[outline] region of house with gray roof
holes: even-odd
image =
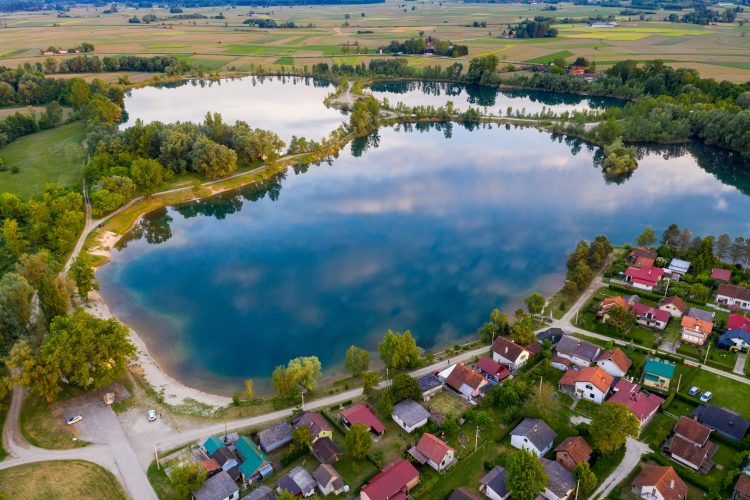
[[[706,426],[725,437],[734,441],[738,441],[744,437],[747,432],[750,425],[740,414],[733,410],[713,405],[699,406],[692,412],[691,417]]]
[[[674,258],[670,262],[668,269],[669,271],[680,276],[687,274],[689,269],[691,265],[691,262],[680,259]]]
[[[317,482],[305,468],[301,467],[295,467],[285,476],[280,479],[277,483],[277,491],[280,493],[286,490],[296,496],[308,497],[313,495],[317,486]]]
[[[292,438],[292,432],[293,428],[291,424],[285,421],[282,421],[258,432],[258,440],[261,447],[265,453],[269,453],[291,442]]]
[[[427,424],[431,413],[413,399],[407,399],[397,404],[393,407],[392,418],[402,429],[409,433],[413,432],[414,430]]]
[[[509,498],[510,494],[505,481],[506,472],[504,468],[499,466],[496,466],[486,474],[480,481],[479,491],[492,500],[505,500]]]
[[[566,335],[561,338],[556,347],[557,354],[561,357],[567,359],[579,367],[586,367],[591,366],[601,353],[602,349],[596,345],[572,336]]]
[[[235,500],[239,499],[239,488],[226,471],[221,472],[207,479],[201,488],[192,492],[194,500]]]
[[[337,495],[348,491],[349,489],[337,471],[330,464],[322,464],[313,472],[313,476],[317,482],[317,486],[323,496],[332,495],[330,494]]]
[[[242,500],[276,500],[278,496],[276,492],[267,485],[260,485],[260,486],[243,497]]]
[[[534,453],[538,456],[543,456],[552,449],[553,444],[556,434],[548,424],[540,419],[532,419],[526,418],[510,433],[511,437],[511,445],[518,449],[524,448]]]
[[[420,389],[424,401],[428,401],[432,397],[443,389],[443,383],[436,375],[432,374],[428,374],[418,379]]]
[[[546,500],[564,500],[570,497],[574,489],[576,482],[575,477],[573,473],[555,461],[542,458],[541,460],[544,465],[544,471],[548,478],[546,488],[542,495]]]
[[[705,310],[694,307],[690,307],[685,315],[689,317],[712,323],[714,322],[714,313],[710,311]]]

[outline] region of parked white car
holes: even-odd
[[[77,423],[83,420],[83,417],[80,415],[75,415],[73,416],[72,416],[66,421],[67,425],[72,425]]]
[[[706,391],[701,395],[700,400],[702,402],[708,402],[712,397],[713,396],[711,391]]]
[[[147,417],[149,422],[153,422],[156,421],[157,417],[156,412],[154,409],[150,409],[147,413]]]
[[[700,393],[700,389],[696,386],[694,386],[689,389],[688,394],[690,396],[698,396]]]

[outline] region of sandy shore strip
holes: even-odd
[[[131,341],[135,346],[137,350],[135,363],[141,367],[146,381],[158,391],[163,393],[164,401],[168,404],[174,406],[181,404],[188,398],[204,404],[217,407],[225,406],[231,403],[231,398],[223,396],[212,394],[187,386],[173,378],[162,369],[157,361],[151,356],[145,343],[135,330],[129,327]],[[114,317],[101,295],[97,291],[93,291],[89,294],[88,303],[84,305],[84,309],[91,314],[102,319],[108,319]],[[117,233],[106,232],[97,239],[97,245],[89,253],[106,257],[108,260],[111,249],[120,237]]]

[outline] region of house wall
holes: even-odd
[[[679,456],[672,454],[671,453],[670,457],[677,462],[682,464],[695,470],[697,470],[701,467],[686,460]]]
[[[567,469],[572,471],[577,465],[570,455],[566,452],[559,451],[556,455],[556,461],[561,465]]]
[[[422,393],[424,401],[429,401],[434,395],[441,391],[442,391],[443,387],[442,385],[436,387]]]
[[[667,323],[657,320],[653,318],[648,318],[644,316],[637,317],[637,323],[643,326],[650,328],[656,328],[660,330],[665,330]]]
[[[509,494],[505,496],[501,496],[493,490],[484,485],[480,486],[480,492],[484,494],[488,498],[491,500],[506,500],[511,495]]]
[[[587,367],[591,366],[591,362],[588,360],[576,357],[575,355],[572,355],[558,351],[558,355],[564,358],[570,360],[574,364],[580,367]]]
[[[633,493],[641,498],[645,498],[651,500],[664,500],[664,498],[659,491],[655,486],[648,486],[636,487],[634,486],[632,490]]]
[[[515,435],[511,437],[511,445],[517,449],[524,448],[534,453],[539,456],[543,456],[552,446],[551,442],[544,450],[537,449],[535,445],[525,437],[520,435]]]
[[[448,451],[441,462],[437,463],[431,460],[428,460],[428,464],[434,469],[438,471],[442,471],[451,465],[455,460],[454,454],[453,450],[448,450]]]
[[[622,370],[619,366],[607,358],[606,360],[598,361],[596,364],[606,372],[614,377],[620,377],[624,376],[626,372]]]
[[[750,310],[750,302],[745,301],[722,295],[717,295],[716,302],[721,303],[732,306],[732,305],[736,305],[746,310]]]
[[[575,391],[577,396],[582,398],[593,402],[597,404],[601,404],[604,400],[605,394],[592,384],[587,382],[577,382]]]
[[[693,330],[686,328],[682,328],[681,335],[682,340],[686,342],[698,345],[704,345],[707,335],[703,334],[702,332]]]
[[[678,309],[671,304],[667,304],[658,308],[662,310],[670,313],[671,316],[675,318],[679,318],[683,315],[682,314],[679,309]]]
[[[427,424],[429,418],[426,418],[421,421],[410,427],[406,425],[402,419],[398,416],[394,414],[392,417],[395,422],[404,430],[409,433],[413,432],[414,430]]]
[[[569,498],[571,493],[572,493],[572,489],[564,496],[560,497],[558,496],[548,488],[545,488],[545,491],[541,494],[545,499],[550,500],[563,500]]]
[[[654,286],[643,285],[643,284],[633,282],[629,282],[632,287],[638,289],[646,290],[647,291],[653,291],[654,287]]]
[[[516,361],[512,361],[497,353],[493,351],[492,353],[493,357],[493,360],[501,364],[509,367],[511,371],[515,371],[524,365],[525,365],[529,358],[529,353],[525,351],[521,353]]]

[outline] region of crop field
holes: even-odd
[[[259,29],[242,23],[250,17],[250,7],[216,7],[185,10],[184,14],[199,14],[199,19],[178,19],[164,8],[122,10],[111,14],[102,14],[103,8],[83,7],[71,10],[68,17],[58,17],[52,12],[22,12],[5,15],[0,64],[10,66],[45,60],[40,51],[50,46],[73,47],[84,41],[95,44],[95,54],[101,56],[124,54],[145,55],[166,54],[178,56],[207,71],[230,70],[248,70],[251,65],[271,68],[312,65],[319,62],[338,63],[366,63],[374,57],[393,57],[379,53],[379,48],[391,41],[420,36],[434,36],[468,45],[470,56],[458,59],[465,67],[471,57],[492,53],[510,63],[530,62],[543,63],[562,56],[568,59],[583,56],[595,61],[601,69],[626,58],[642,60],[663,59],[676,66],[694,68],[704,75],[739,82],[750,81],[750,28],[736,23],[705,26],[663,21],[670,12],[658,11],[640,15],[621,15],[622,8],[558,4],[555,11],[544,10],[546,5],[490,4],[423,1],[404,3],[389,0],[382,4],[254,8],[253,17],[274,19],[277,23],[292,21],[299,27],[291,29]],[[508,25],[539,15],[568,20],[555,26],[560,32],[558,38],[510,39],[501,36]],[[590,28],[587,18],[602,15],[615,17],[621,25],[609,28]],[[453,63],[453,59],[425,56],[409,57],[409,65],[438,64],[443,66]],[[140,17],[154,13],[159,22],[131,24],[127,20],[134,16]],[[750,13],[739,14],[739,19],[750,20]],[[487,25],[473,28],[474,21]]]

